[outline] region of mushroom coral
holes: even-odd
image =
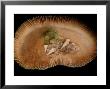
[[[15,58],[14,60],[21,66],[26,69],[37,69],[42,70],[59,65],[62,65],[75,68],[76,67],[80,67],[84,66],[90,62],[94,59],[95,59],[97,53],[96,38],[96,37],[88,27],[82,23],[69,17],[65,16],[37,16],[32,19],[30,19],[23,23],[18,29],[15,34],[14,43],[14,52]],[[52,40],[56,41],[60,38],[58,37],[61,37],[63,44],[65,41],[63,40],[69,39],[70,41],[73,45],[74,49],[79,48],[79,50],[73,52],[67,53],[61,52],[63,51],[58,51],[49,55],[46,54],[45,49],[50,44]],[[71,46],[67,46],[69,49],[70,50]],[[45,44],[45,48],[44,46]],[[61,46],[63,46],[62,44]]]

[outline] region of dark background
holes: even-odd
[[[97,76],[97,58],[94,58],[96,59],[86,65],[82,67],[77,68],[73,68],[64,66],[57,66],[50,68],[49,68],[45,70],[27,70],[18,65],[14,60],[14,76]],[[78,20],[88,26],[95,35],[97,36],[97,14],[72,14],[74,15],[70,14],[53,14],[56,16],[68,16],[72,19],[74,19],[74,18]],[[14,33],[15,33],[20,25],[27,20],[32,18],[38,16],[37,14],[14,14]],[[49,14],[45,14],[47,17],[48,15]],[[41,15],[42,16],[44,16],[44,13],[43,15]],[[39,17],[40,15],[39,13]]]

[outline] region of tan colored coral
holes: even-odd
[[[96,56],[97,51],[96,44],[96,37],[95,35],[91,33],[90,29],[85,26],[79,22],[75,20],[69,19],[69,17],[67,17],[61,16],[63,17],[55,16],[39,16],[35,18],[34,18],[23,23],[19,28],[15,34],[14,50],[15,54],[15,59],[20,65],[26,69],[39,69],[43,70],[57,65],[62,65],[70,67],[81,67],[92,61]],[[70,39],[74,46],[75,44],[75,49],[78,49],[73,52],[74,53],[70,53],[64,54],[63,52],[61,53],[56,52],[52,53],[49,55],[46,54],[47,48],[47,46],[44,47],[44,41],[43,36],[42,34],[47,31],[46,30],[45,27],[47,27],[50,26],[56,30],[59,34],[61,37]],[[67,45],[69,42],[66,43],[66,44]],[[52,50],[52,52],[54,51],[56,50]]]

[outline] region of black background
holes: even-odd
[[[18,65],[14,60],[14,76],[97,76],[97,58],[94,59],[96,60],[94,60],[86,65],[86,66],[81,67],[77,68],[73,68],[64,66],[57,66],[50,68],[49,68],[45,70],[27,70]],[[69,16],[70,18],[74,18],[80,21],[89,27],[94,34],[97,35],[97,14],[75,14],[71,15],[73,14],[69,15],[71,14],[66,15],[65,13],[65,15],[59,14],[53,14],[56,16]],[[38,16],[37,14],[14,14],[14,33],[15,33],[20,25],[27,20],[32,18]],[[42,15],[41,16],[44,16],[44,14]],[[46,15],[48,16],[49,15],[45,14]],[[39,15],[40,16],[40,13]]]

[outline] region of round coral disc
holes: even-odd
[[[83,24],[78,21],[65,16],[38,16],[38,17],[28,20],[21,25],[18,29],[15,34],[15,42],[14,47],[15,57],[15,61],[20,64],[20,65],[26,69],[41,69],[41,70],[45,69],[59,65],[62,65],[70,67],[81,67],[87,64],[92,61],[96,57],[97,49],[96,36],[92,33],[90,29],[86,27],[87,26]],[[58,53],[50,55],[47,55],[44,48],[44,36],[43,34],[47,31],[46,27],[50,27],[53,28],[57,32],[59,36],[63,37],[65,39],[70,39],[71,43],[75,43],[78,48],[78,50],[71,53],[64,54],[63,52],[58,54]]]

